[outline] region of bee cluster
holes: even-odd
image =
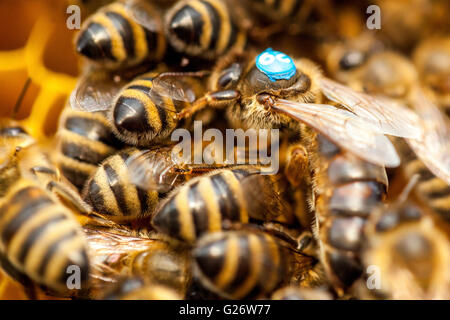
[[[22,284],[32,299],[40,291],[52,296],[89,299],[450,299],[450,123],[450,27],[445,15],[450,5],[445,1],[375,1],[381,11],[381,30],[366,30],[365,1],[356,1],[258,0],[125,0],[121,1],[85,1],[90,12],[75,40],[75,48],[83,61],[83,72],[59,119],[58,130],[49,148],[29,134],[26,127],[10,118],[0,119],[0,268]],[[178,129],[193,130],[195,120],[224,133],[228,129],[279,130],[278,155],[280,167],[277,173],[267,174],[265,164],[251,163],[232,164],[219,160],[211,164],[190,161],[209,147],[194,148],[191,159],[176,161],[173,155],[179,151],[170,136]],[[244,150],[235,150],[235,156],[247,158],[261,147],[250,145]],[[403,12],[415,5],[414,18]]]

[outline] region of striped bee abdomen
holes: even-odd
[[[273,180],[273,176],[263,175],[250,168],[243,169],[222,169],[194,179],[174,190],[161,205],[152,220],[152,224],[158,231],[183,241],[193,242],[205,233],[216,232],[222,230],[222,224],[225,220],[233,222],[247,223],[250,218],[261,220],[271,220],[277,218],[285,207],[283,199],[279,196],[276,181]]]
[[[282,283],[284,279],[288,279],[290,272],[290,255],[288,251],[277,243],[273,237],[262,233],[235,231],[230,231],[206,235],[199,240],[193,251],[195,267],[195,276],[199,278],[202,284],[210,290],[226,298],[231,299],[253,298],[262,296],[270,292]]]
[[[88,19],[83,25],[80,33],[77,39],[76,50],[84,56],[107,67],[115,68],[124,66],[126,67],[136,65],[146,60],[161,61],[164,55],[166,48],[166,41],[164,36],[161,16],[156,8],[138,0],[129,0],[124,2],[116,2],[101,8]]]
[[[112,107],[109,112],[109,118],[113,128],[114,132],[118,138],[130,145],[144,147],[149,147],[155,144],[166,140],[177,126],[185,126],[190,124],[189,118],[178,122],[177,113],[185,108],[190,107],[192,102],[203,96],[205,88],[201,80],[195,77],[182,74],[184,73],[174,75],[150,72],[139,77],[132,81],[119,92]]]
[[[145,75],[133,81],[129,84],[119,93],[110,113],[110,118],[116,135],[123,141],[136,146],[149,146],[156,140],[162,140],[168,137],[172,131],[176,128],[178,122],[176,118],[176,112],[186,106],[187,102],[177,101],[166,95],[162,96],[156,90],[152,90],[153,86],[153,76],[147,76]]]
[[[173,237],[184,241],[193,242],[201,235],[208,232],[216,232],[222,230],[222,221],[226,219],[232,221],[248,222],[248,206],[245,199],[244,192],[239,181],[242,177],[238,173],[231,170],[221,170],[212,174],[194,179],[174,191],[162,205],[153,218],[152,223],[157,230]]]
[[[112,220],[120,222],[145,217],[153,213],[156,206],[159,200],[158,192],[154,190],[145,190],[137,186],[131,181],[129,169],[126,163],[128,158],[139,152],[139,150],[131,148],[121,152],[106,159],[93,174],[86,184],[83,194],[85,201],[91,205],[96,212],[106,216]]]
[[[67,279],[73,272],[68,268],[73,266],[80,271],[81,286],[85,285],[88,276],[89,268],[86,242],[80,227],[67,209],[53,200],[41,189],[25,181],[21,181],[12,187],[4,199],[4,203],[0,208],[0,249],[12,264],[16,268],[38,283],[59,292],[63,293],[68,290]]]
[[[121,144],[119,140],[115,138],[110,125],[103,113],[93,113],[74,110],[67,106],[61,116],[58,132],[58,136],[59,142],[58,147],[58,151],[55,156],[55,160],[63,175],[80,190],[82,190],[86,181],[89,177],[96,169],[98,164],[110,155],[114,154]]]
[[[314,191],[316,199],[315,203],[316,219],[315,231],[320,243],[320,255],[326,271],[336,288],[347,288],[361,275],[362,269],[360,262],[360,251],[363,238],[363,228],[368,218],[375,208],[385,199],[388,182],[386,172],[384,168],[366,162],[350,154],[337,149],[328,149],[326,154],[324,147],[331,143],[319,135],[319,160],[316,164],[318,169],[314,176],[316,187]]]
[[[233,49],[244,49],[246,42],[246,34],[237,24],[233,19],[229,9],[224,2],[217,0],[186,0],[177,2],[168,12],[165,19],[165,26],[169,41],[174,48],[178,51],[191,55],[209,59],[213,59]]]

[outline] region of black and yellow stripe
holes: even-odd
[[[166,41],[163,32],[161,16],[155,8],[151,7],[147,3],[143,3],[138,6],[120,2],[116,2],[102,8],[91,16],[83,25],[77,41],[77,51],[81,54],[92,60],[103,64],[107,67],[131,66],[136,65],[146,60],[151,60],[158,61],[162,60],[166,50]],[[137,21],[136,16],[142,16],[144,13],[139,11],[145,11],[146,18],[151,17],[152,21],[146,21],[154,27],[150,28]]]
[[[244,176],[241,172],[230,170],[220,170],[220,171],[191,180],[188,184],[182,186],[174,191],[168,198],[155,215],[152,222],[155,228],[159,231],[182,241],[193,242],[199,237],[205,233],[210,232],[216,232],[222,230],[222,220],[239,221],[243,223],[247,223],[249,219],[248,208],[248,204],[245,197],[245,191],[241,185],[241,181]]]
[[[134,80],[125,87],[118,95],[109,115],[115,134],[123,141],[131,145],[138,146],[150,146],[156,141],[161,141],[168,137],[177,126],[178,122],[176,118],[176,113],[191,104],[189,102],[172,99],[170,92],[161,92],[160,87],[153,89],[153,81],[155,77],[155,73],[148,73]],[[184,90],[184,88],[179,89]]]
[[[129,170],[126,162],[128,158],[140,153],[138,149],[128,149],[110,157],[105,160],[94,173],[87,183],[83,193],[85,201],[92,205],[93,209],[97,212],[115,221],[123,221],[130,220],[147,216],[153,212],[159,200],[158,192],[154,190],[145,190],[132,183]]]
[[[198,177],[191,180],[173,191],[161,206],[153,218],[152,224],[158,231],[180,240],[188,242],[194,242],[203,234],[222,230],[222,222],[226,220],[236,222],[245,223],[249,222],[249,217],[260,220],[269,220],[276,217],[283,207],[282,199],[274,196],[277,186],[270,175],[262,175],[252,169],[222,169],[204,176]]]
[[[246,42],[246,34],[233,20],[229,9],[223,1],[215,0],[187,0],[185,1],[180,1],[169,10],[166,16],[166,31],[170,43],[176,50],[190,55],[202,57],[208,59],[214,59],[232,49],[244,49]]]
[[[194,259],[196,266],[197,275],[204,286],[226,298],[237,299],[257,297],[270,292],[278,286],[284,279],[288,279],[290,271],[289,266],[290,255],[273,237],[263,233],[236,231],[230,231],[207,235],[200,239],[193,251]]]
[[[46,194],[44,190],[25,180],[22,180],[13,186],[2,200],[3,204],[0,208],[0,248],[14,267],[35,281],[56,291],[64,293],[67,289],[66,281],[71,272],[67,273],[67,268],[72,265],[79,266],[81,273],[82,286],[88,277],[89,268],[86,243],[81,229],[68,210],[56,202]]]
[[[115,138],[110,125],[103,113],[99,112],[94,113],[74,110],[67,106],[62,113],[58,131],[58,150],[55,154],[55,160],[63,175],[74,185],[81,191],[90,175],[96,170],[98,165],[109,156],[115,153],[121,144],[118,139]]]

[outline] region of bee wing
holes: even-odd
[[[177,170],[177,164],[172,161],[170,152],[164,152],[156,150],[143,150],[126,159],[126,164],[129,169],[131,182],[144,190],[154,190],[163,193],[170,191],[180,179],[184,169]]]
[[[450,128],[449,124],[439,109],[420,89],[416,89],[414,98],[412,103],[414,108],[419,115],[422,121],[423,133],[418,139],[407,139],[408,143],[420,160],[427,166],[430,171],[438,177],[444,180],[450,185]]]
[[[153,84],[151,94],[170,98],[177,101],[181,101],[188,102],[192,103],[196,98],[194,91],[187,84],[182,82],[179,78],[174,76],[168,75],[166,76],[164,73],[153,79]]]
[[[177,186],[186,181],[186,176],[189,175],[191,177],[204,174],[220,168],[233,168],[239,166],[234,164],[230,165],[224,163],[210,164],[196,164],[192,163],[192,159],[185,159],[177,154],[175,148],[169,147],[149,150],[143,150],[131,156],[125,161],[129,169],[131,182],[144,190],[154,190],[163,193],[167,193]]]
[[[419,137],[421,133],[419,122],[417,115],[400,104],[394,103],[387,99],[379,99],[363,93],[357,92],[350,88],[327,78],[323,77],[319,82],[322,91],[327,98],[342,105],[357,116],[373,124],[377,131],[381,133],[408,138],[412,138]]]
[[[330,105],[302,103],[279,99],[274,106],[275,111],[285,114],[294,119],[303,122],[322,133],[335,143],[367,161],[379,165],[389,167],[397,167],[400,163],[400,159],[393,146],[387,137],[377,132],[372,122],[368,122],[345,110],[336,108]]]
[[[69,104],[72,109],[90,112],[105,111],[109,109],[115,96],[124,84],[122,81],[115,81],[109,76],[103,73],[89,72],[80,79],[76,87],[72,92],[69,99]]]
[[[139,0],[127,0],[125,3],[125,9],[129,14],[132,19],[137,23],[145,28],[150,31],[156,32],[162,29],[162,23],[161,16],[157,9],[149,4],[143,1]]]

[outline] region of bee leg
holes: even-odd
[[[303,146],[299,144],[295,144],[289,148],[288,153],[288,157],[287,164],[285,168],[285,174],[288,180],[293,187],[299,187],[305,180],[308,174],[308,169],[309,163],[307,150]]]
[[[51,192],[55,194],[78,211],[83,214],[87,214],[87,215],[91,214],[93,210],[92,210],[91,206],[86,203],[79,195],[76,191],[67,186],[62,183],[55,181],[50,181],[47,186],[47,189]]]
[[[216,91],[207,93],[201,98],[192,103],[190,107],[185,108],[177,114],[178,119],[182,119],[191,117],[195,113],[201,110],[206,107],[219,108],[223,108],[233,103],[240,98],[240,93],[235,90],[225,90],[221,91]]]

